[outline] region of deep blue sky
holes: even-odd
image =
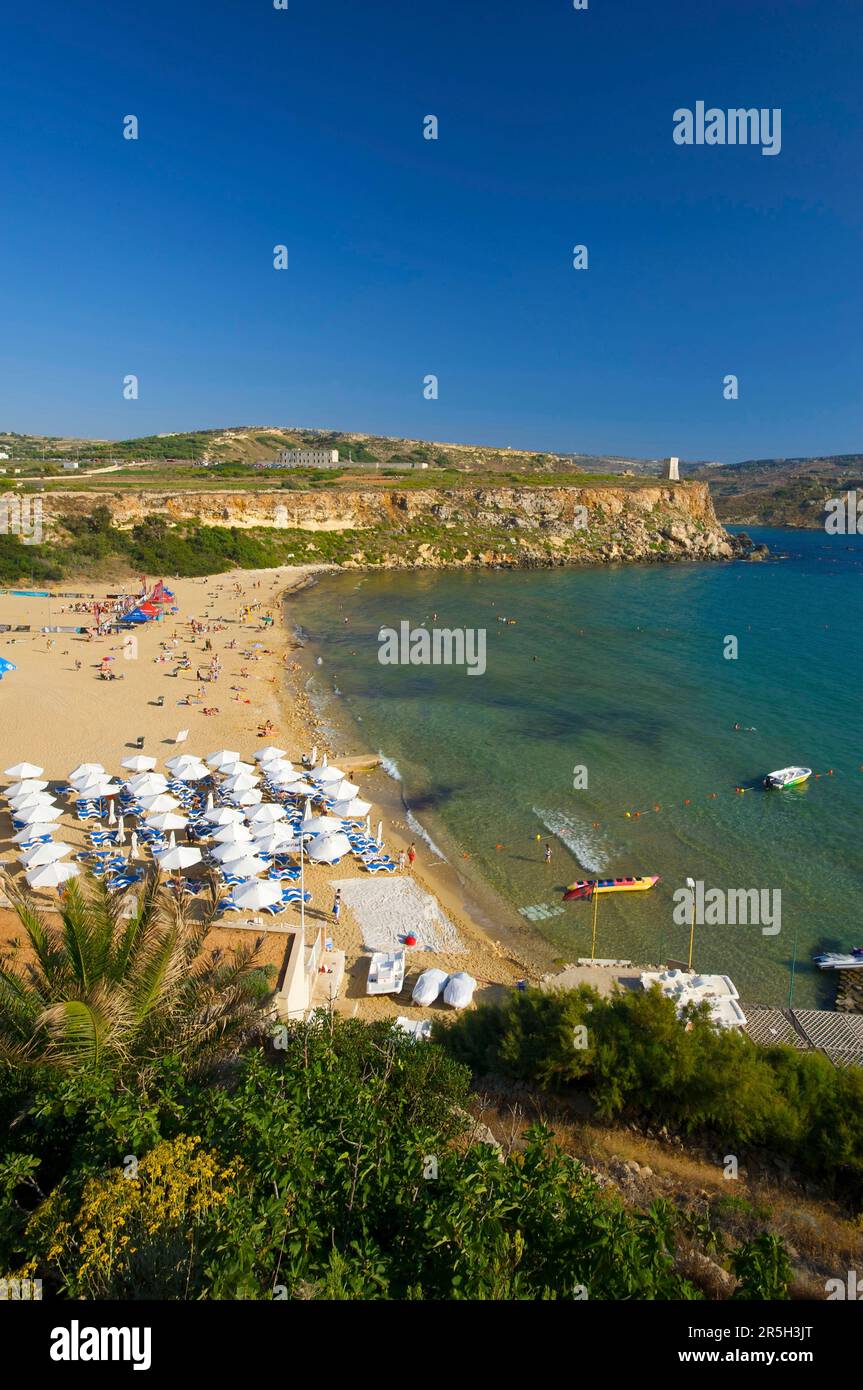
[[[577,13],[569,0],[292,0],[286,13],[267,0],[149,0],[144,4],[39,1],[3,18],[0,94],[0,325],[0,428],[109,437],[240,423],[294,424],[526,447],[722,459],[863,449],[861,154],[863,147],[863,5],[860,0],[596,0]],[[674,145],[672,111],[701,99],[718,107],[782,107],[782,154],[771,159],[753,148]],[[589,245],[590,271],[571,270],[573,244]],[[437,143],[422,139],[422,118],[433,112],[441,124]],[[273,244],[289,245],[290,270],[272,269]],[[740,376],[740,400],[723,400],[724,374]],[[123,401],[122,378],[140,376],[140,400]],[[140,118],[138,143],[121,138],[124,115]],[[423,400],[422,378],[438,374],[440,399]]]

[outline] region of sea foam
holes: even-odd
[[[534,806],[533,811],[545,828],[566,846],[585,870],[595,873],[601,873],[606,863],[609,850],[602,837],[575,816],[560,810],[547,810]]]

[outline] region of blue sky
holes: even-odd
[[[856,0],[597,0],[575,12],[569,0],[442,0],[419,6],[404,0],[291,0],[286,12],[266,0],[151,0],[139,6],[44,0],[3,24],[0,145],[3,196],[0,220],[0,428],[111,437],[243,423],[301,425],[560,450],[719,459],[855,451],[863,448],[861,205],[863,5]],[[757,147],[675,145],[672,113],[701,99],[711,106],[782,108],[782,153],[766,158]],[[572,270],[572,246],[589,246],[590,270]],[[289,270],[273,270],[274,244],[289,246]],[[123,140],[123,116],[139,117],[139,140]],[[139,400],[123,400],[123,377],[139,376]],[[723,377],[739,376],[739,400],[723,399]],[[425,115],[439,117],[439,140],[423,139]],[[423,377],[439,377],[439,399],[423,399]]]

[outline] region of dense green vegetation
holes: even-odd
[[[716,1233],[663,1199],[636,1211],[599,1185],[587,1167],[555,1146],[547,1129],[534,1125],[508,1153],[476,1138],[468,1111],[471,1070],[450,1053],[490,1045],[499,1011],[479,1010],[444,1033],[446,1045],[414,1043],[387,1023],[365,1024],[320,1012],[304,1024],[276,1025],[262,1007],[268,987],[253,968],[253,952],[203,953],[208,920],[156,884],[145,885],[136,914],[127,920],[99,883],[69,888],[57,927],[43,919],[27,896],[14,899],[31,948],[31,967],[4,961],[0,977],[0,1265],[10,1278],[38,1277],[59,1298],[538,1299],[691,1299],[703,1296],[682,1271],[698,1241],[717,1251]],[[786,1297],[790,1268],[782,1243],[763,1233],[742,1241],[730,1256],[739,1298]],[[530,996],[511,1013],[523,1026],[510,1056],[551,1084],[562,1077],[542,1061],[563,1023]],[[655,1089],[668,1083],[660,1051],[680,1052],[665,1030],[645,1049],[646,1021],[624,1013],[618,1042]],[[514,1031],[498,1028],[497,1051]]]
[[[0,1122],[6,1137],[0,1164],[0,1259],[5,1269],[43,1279],[50,1294],[75,1298],[596,1299],[687,1299],[700,1295],[674,1268],[673,1253],[684,1232],[676,1212],[664,1201],[636,1213],[600,1190],[584,1166],[556,1149],[542,1128],[528,1132],[526,1147],[502,1160],[490,1146],[470,1143],[464,1110],[470,1075],[436,1046],[418,1046],[386,1026],[322,1017],[284,1029],[268,1051],[248,1051],[227,1074],[202,1081],[168,1058],[143,1088],[130,1089],[120,1074],[90,1066],[69,1072],[6,1073],[0,1081]],[[775,1292],[776,1245],[761,1238],[735,1253],[745,1280],[740,1291],[756,1298]]]
[[[716,1136],[727,1152],[739,1153],[745,1147],[762,1146],[788,1160],[798,1172],[852,1199],[863,1200],[863,1069],[834,1067],[826,1057],[785,1047],[759,1048],[736,1030],[716,1031],[705,1014],[693,1010],[686,1029],[680,1025],[673,1002],[654,991],[604,999],[585,985],[574,992],[549,993],[531,990],[514,995],[502,1005],[468,1011],[447,1027],[438,1025],[436,1036],[453,1057],[480,1074],[504,1074],[552,1089],[574,1088],[586,1092],[601,1117],[609,1120],[626,1115],[697,1136]]]
[[[442,562],[459,561],[489,550],[505,556],[517,554],[516,539],[504,522],[494,527],[467,521],[459,526],[421,520],[398,528],[311,532],[289,528],[209,526],[194,520],[172,521],[163,513],[152,513],[127,530],[114,527],[109,506],[97,503],[90,512],[61,515],[62,532],[49,544],[24,545],[17,536],[0,536],[0,583],[45,582],[83,573],[93,577],[113,569],[187,577],[215,574],[237,567],[252,569],[290,564],[355,562],[373,566],[397,560],[406,563],[424,546],[432,546]],[[541,533],[521,530],[517,540],[533,544],[551,557],[554,548]],[[590,529],[572,533],[573,554],[580,548],[586,551],[600,538]],[[284,486],[300,486],[291,479]]]

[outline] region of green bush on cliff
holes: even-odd
[[[575,991],[515,993],[503,1004],[483,1006],[435,1028],[435,1037],[455,1058],[480,1073],[501,1073],[551,1089],[575,1088],[587,1092],[601,1118],[636,1116],[653,1123],[667,1124],[690,1134],[717,1134],[730,1146],[760,1145],[788,1158],[800,1172],[863,1197],[863,1069],[836,1069],[826,1057],[785,1047],[759,1048],[737,1030],[717,1030],[704,1012],[693,1011],[685,1028],[678,1019],[674,1003],[655,991],[602,998],[586,985]]]

